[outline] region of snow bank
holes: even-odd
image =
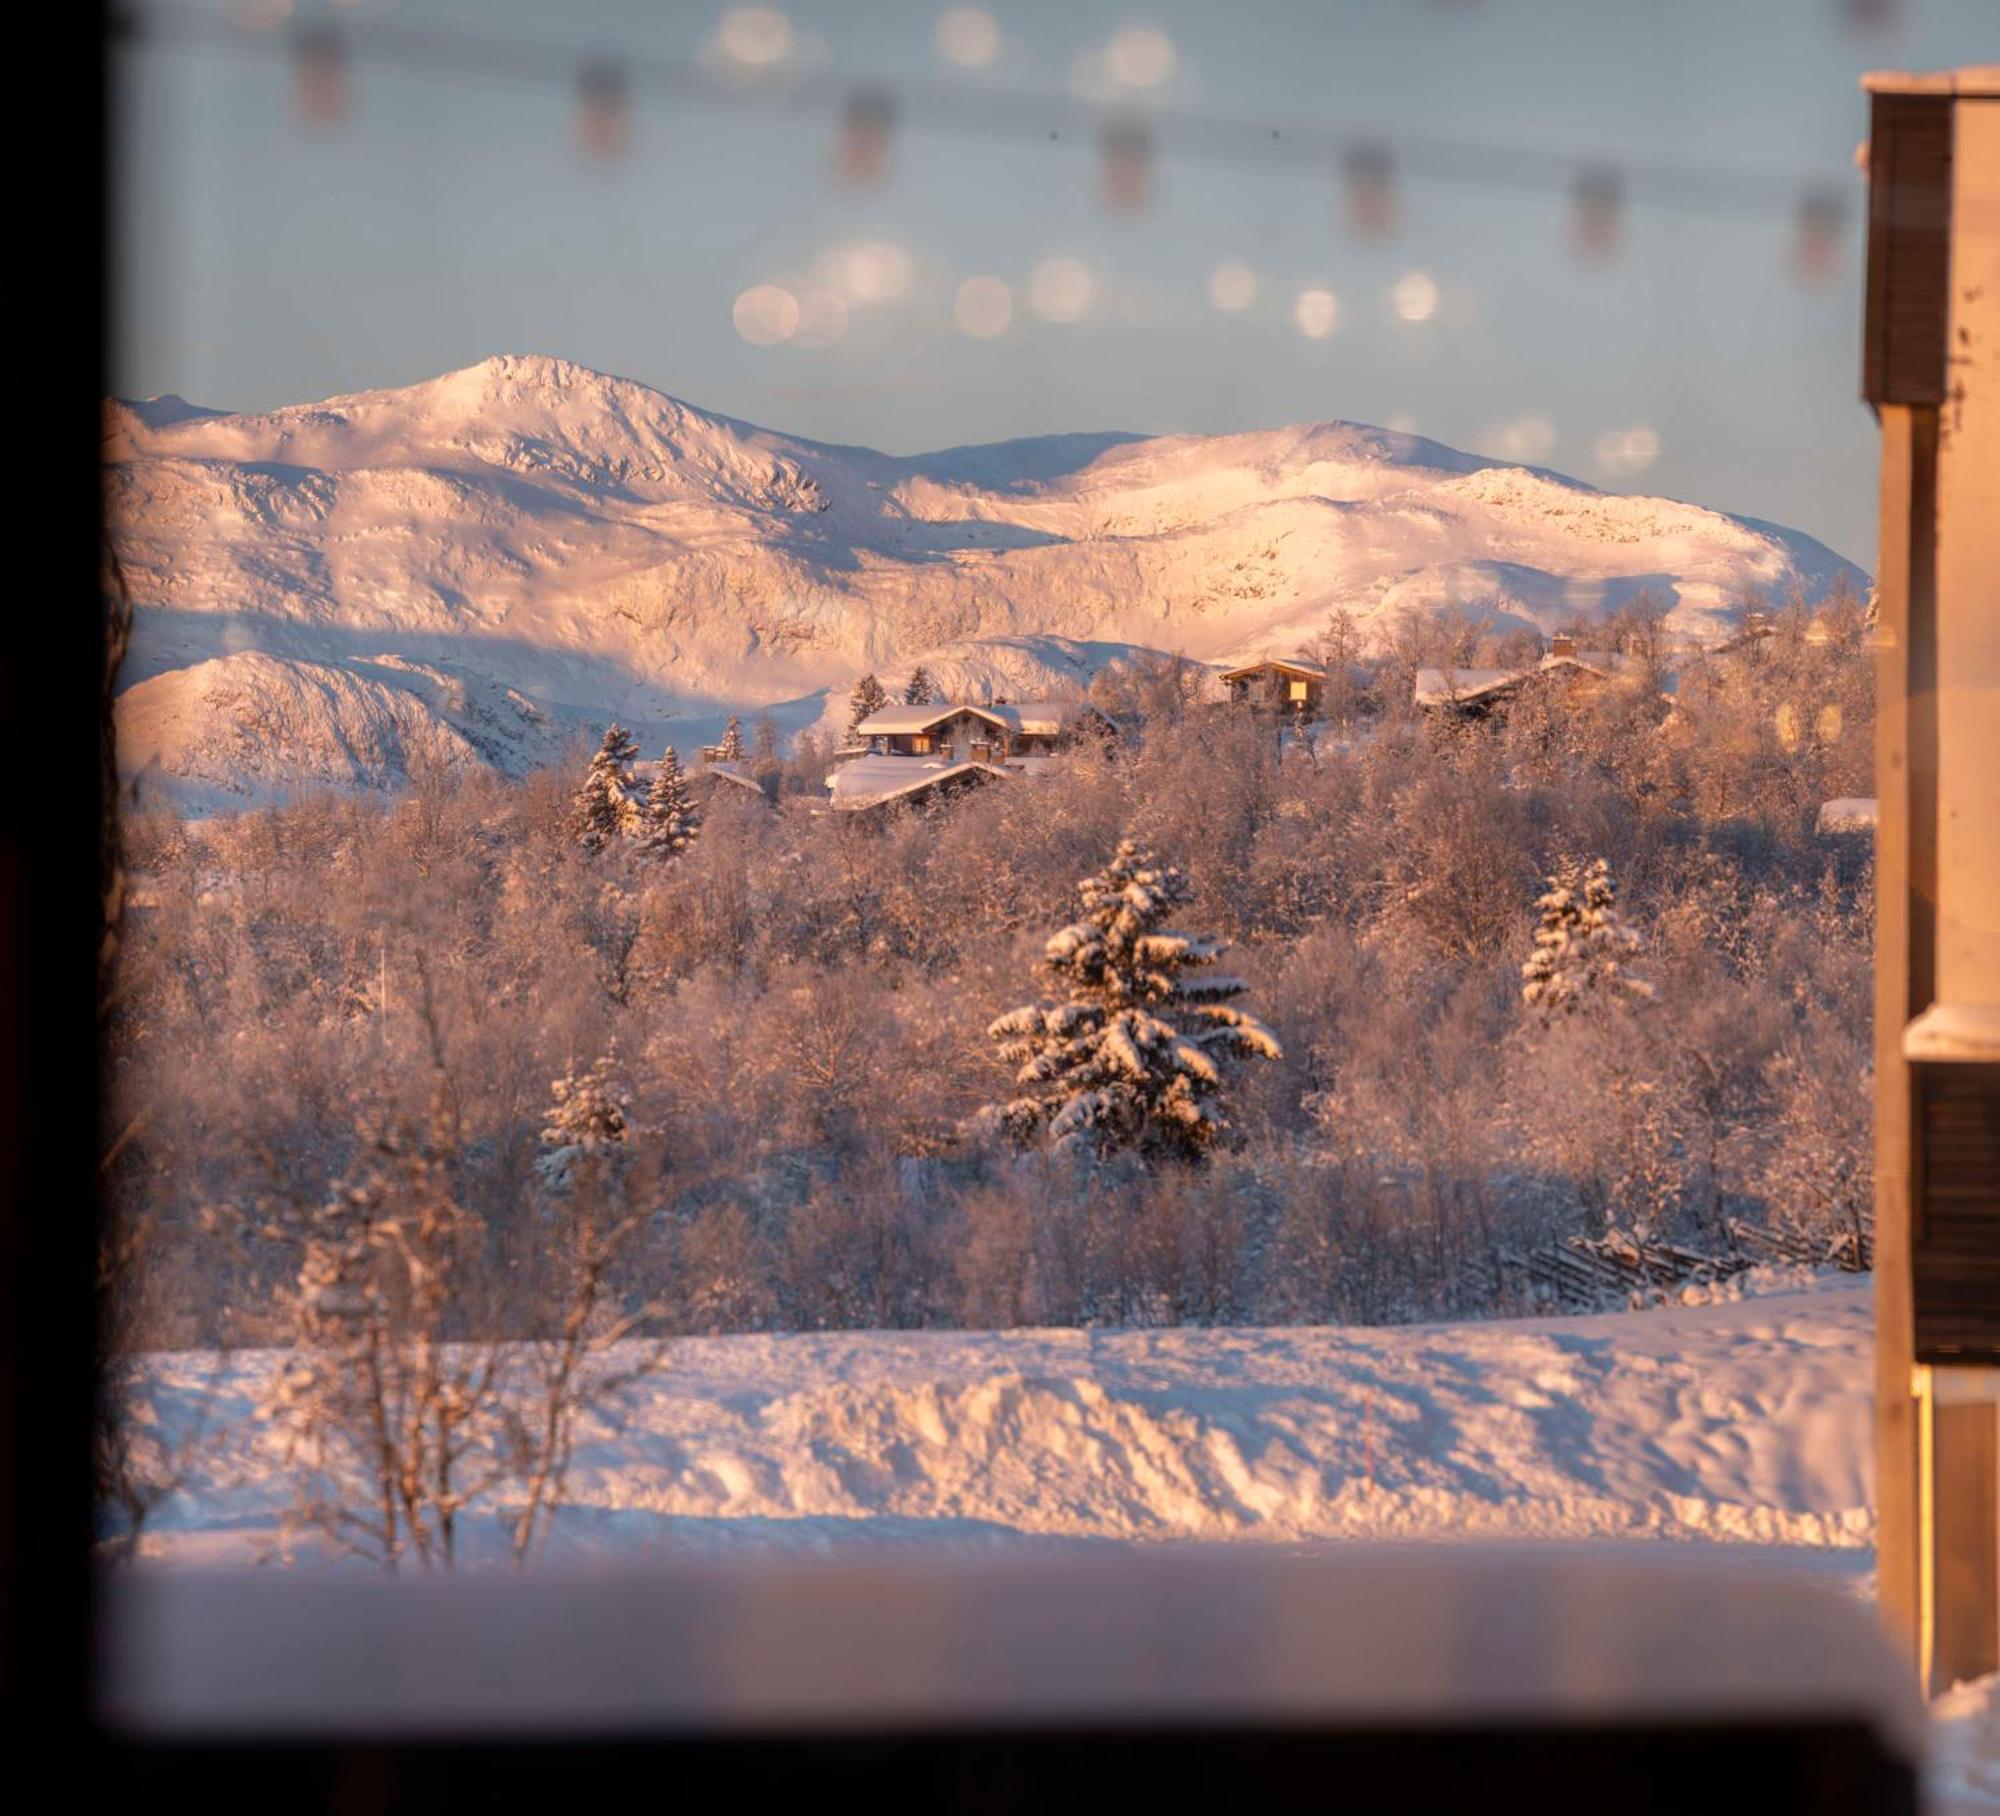
[[[2000,1673],[1952,1688],[1933,1703],[1933,1748],[1929,1774],[1930,1806],[1935,1816],[1949,1816],[1960,1810],[2000,1809]]]
[[[1626,1536],[1784,1546],[1858,1577],[1872,1561],[1870,1303],[1867,1285],[1838,1278],[1817,1291],[1600,1317],[1394,1328],[770,1335],[677,1343],[667,1366],[581,1441],[554,1548],[623,1555],[691,1544],[818,1546],[852,1539],[998,1542]],[[251,1418],[271,1356],[152,1358],[143,1391],[149,1415],[167,1433],[204,1421],[217,1434],[190,1483],[157,1514],[143,1550],[160,1561],[242,1561],[276,1534],[286,1495],[277,1435]]]

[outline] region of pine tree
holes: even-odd
[[[700,815],[674,745],[667,745],[657,766],[646,803],[642,843],[649,855],[666,858],[678,855],[692,844],[699,831]]]
[[[573,807],[574,822],[580,842],[591,852],[601,851],[611,840],[638,831],[640,818],[632,766],[638,756],[638,745],[623,727],[614,723],[607,731],[600,749],[593,755],[585,781],[575,797]]]
[[[911,672],[903,692],[903,703],[911,705],[927,705],[933,703],[935,696],[934,684],[923,666],[918,664]]]
[[[1052,936],[1045,949],[1045,968],[1068,998],[1052,1009],[1030,1004],[1000,1018],[988,1028],[1027,1093],[986,1113],[983,1123],[1025,1143],[1045,1129],[1060,1145],[1100,1155],[1118,1148],[1197,1161],[1230,1133],[1220,1102],[1225,1058],[1282,1055],[1277,1041],[1257,1020],[1226,1004],[1246,987],[1238,978],[1202,974],[1225,950],[1217,940],[1166,930],[1163,918],[1193,896],[1185,876],[1127,838],[1104,870],[1080,883],[1083,917]]]
[[[1651,985],[1628,973],[1623,966],[1639,949],[1639,937],[1620,917],[1608,863],[1600,857],[1587,868],[1570,859],[1560,864],[1537,903],[1540,916],[1533,953],[1523,966],[1522,1002],[1545,1020],[1566,1016],[1595,1002],[1620,999],[1649,1000],[1653,993]]]
[[[752,734],[751,765],[753,773],[761,779],[775,772],[779,766],[779,731],[776,723],[769,715],[760,715],[753,723]]]
[[[722,740],[718,748],[720,761],[735,763],[745,759],[745,748],[739,715],[731,714],[728,720]]]
[[[878,679],[872,672],[863,676],[852,692],[849,728],[850,736],[856,734],[861,724],[888,704],[888,695]]]
[[[627,1114],[631,1096],[614,1044],[581,1076],[572,1069],[552,1083],[552,1102],[541,1136],[544,1151],[535,1164],[544,1181],[554,1189],[566,1188],[578,1160],[608,1161],[622,1149],[630,1132]]]

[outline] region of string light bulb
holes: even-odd
[[[1578,257],[1589,263],[1605,263],[1619,250],[1622,232],[1623,179],[1615,167],[1605,164],[1592,164],[1579,172],[1574,186],[1571,236],[1573,248]]]
[[[854,90],[844,104],[835,144],[834,166],[839,179],[851,188],[864,189],[878,185],[886,173],[895,111],[893,95],[880,87],[865,87]]]
[[[1104,122],[1100,135],[1100,188],[1105,205],[1115,213],[1132,214],[1144,210],[1151,196],[1152,131],[1145,120],[1129,115],[1112,117]]]
[[[1387,145],[1373,142],[1350,146],[1343,155],[1342,164],[1347,224],[1356,236],[1368,239],[1383,239],[1394,232],[1397,220],[1393,157]]]
[[[1847,211],[1845,197],[1830,189],[1818,189],[1807,192],[1801,201],[1793,250],[1793,270],[1798,279],[1810,287],[1827,283],[1838,273],[1843,229]]]
[[[351,109],[352,95],[346,44],[337,28],[323,22],[303,26],[292,36],[294,105],[299,118],[316,127],[332,127],[345,120]]]
[[[1836,0],[1848,29],[1857,35],[1880,33],[1900,23],[1900,0]]]
[[[602,161],[619,157],[627,150],[630,120],[630,82],[624,67],[614,61],[599,59],[585,62],[578,71],[576,133],[578,143],[585,154]]]

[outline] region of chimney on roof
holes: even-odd
[[[994,697],[992,704],[997,705],[1004,705],[1008,703],[1006,695],[999,695]]]
[[[1568,632],[1558,632],[1553,634],[1550,645],[1549,654],[1552,658],[1574,657],[1574,636]]]

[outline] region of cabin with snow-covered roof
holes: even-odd
[[[949,752],[930,756],[868,755],[856,757],[837,766],[827,777],[828,806],[839,813],[873,812],[898,806],[913,807],[949,798],[1006,777],[1008,772],[996,763],[955,759]]]
[[[1627,679],[1638,672],[1633,658],[1617,652],[1577,648],[1571,635],[1559,634],[1552,638],[1548,652],[1536,664],[1518,669],[1419,668],[1414,679],[1414,704],[1424,712],[1477,720],[1503,714],[1513,701],[1532,690],[1558,700],[1574,700],[1593,695],[1610,682]]]
[[[1085,738],[1111,744],[1119,735],[1115,722],[1097,708],[1083,701],[999,702],[976,704],[889,705],[862,721],[853,731],[858,749],[839,763],[828,777],[829,806],[839,811],[857,811],[948,796],[990,780],[1037,773],[1059,754]]]
[[[1309,719],[1318,718],[1328,677],[1325,666],[1300,656],[1270,657],[1223,671],[1220,677],[1231,703],[1260,711],[1281,712]]]
[[[855,732],[870,756],[932,758],[948,754],[960,761],[1000,764],[1055,755],[1083,736],[1115,738],[1117,729],[1108,716],[1084,701],[1006,702],[976,705],[939,703],[885,707],[860,723]]]

